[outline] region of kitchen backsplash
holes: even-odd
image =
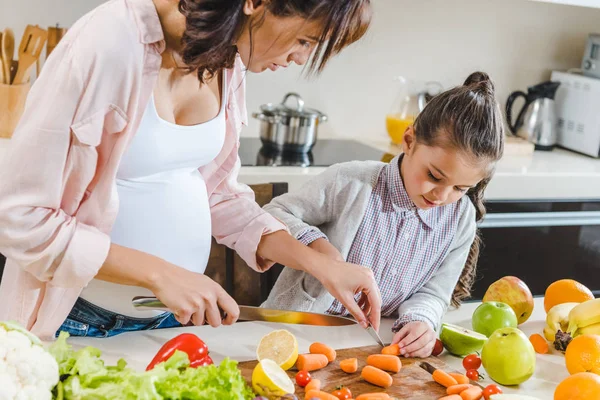
[[[258,123],[250,116],[263,102],[280,102],[286,92],[295,91],[302,95],[308,107],[315,108],[327,114],[330,119],[319,127],[319,134],[338,137],[353,137],[371,135],[386,138],[385,116],[392,104],[397,89],[392,77],[400,75],[419,80],[438,80],[446,87],[460,84],[469,73],[477,69],[487,71],[496,82],[498,96],[503,108],[509,93],[549,78],[552,70],[565,70],[579,67],[588,34],[599,30],[600,10],[520,0],[372,0],[375,10],[373,23],[367,37],[335,58],[320,77],[306,80],[300,67],[248,76],[248,107],[250,123],[243,136],[258,136]],[[15,30],[16,37],[20,37],[26,24],[38,24],[44,27],[60,24],[69,27],[79,16],[105,1],[101,0],[27,0],[17,1],[1,0],[0,27],[9,26]]]

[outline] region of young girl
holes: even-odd
[[[435,331],[450,303],[458,307],[461,300],[469,296],[479,251],[476,223],[484,217],[483,193],[493,173],[494,165],[503,155],[504,139],[502,116],[494,94],[494,87],[486,73],[476,72],[469,76],[464,85],[447,91],[435,97],[420,114],[413,125],[404,133],[403,152],[388,164],[377,162],[352,162],[334,165],[296,192],[277,197],[265,209],[286,224],[296,238],[310,247],[333,258],[369,267],[381,292],[382,316],[396,317],[393,343],[400,343],[403,356],[426,357],[431,354],[436,338]],[[323,288],[322,284],[306,273],[286,268],[281,274],[264,306],[268,307],[348,315],[347,310]],[[355,299],[360,303],[362,294],[357,292]]]

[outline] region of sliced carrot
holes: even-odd
[[[539,334],[532,334],[529,338],[529,339],[533,346],[535,351],[540,354],[544,354],[548,353],[549,349],[549,346],[547,341]]]
[[[393,344],[388,346],[387,346],[382,349],[381,354],[392,355],[400,356],[400,348],[398,344]]]
[[[323,343],[315,342],[310,345],[309,350],[311,354],[322,354],[326,356],[328,360],[328,362],[332,362],[335,361],[336,357],[336,351],[332,348]]]
[[[454,378],[450,375],[444,371],[440,369],[436,369],[433,373],[432,376],[435,382],[439,383],[440,384],[445,387],[449,387],[458,384],[455,378]]]
[[[392,377],[386,372],[378,368],[368,365],[362,369],[361,376],[364,379],[368,382],[374,385],[386,388],[391,386],[393,382]]]
[[[344,372],[349,373],[355,373],[358,369],[358,363],[356,358],[349,358],[351,359],[347,359],[340,361],[340,367]]]
[[[472,387],[460,393],[460,396],[462,400],[479,400],[482,398],[483,394],[483,390],[481,387],[477,386],[472,386]]]
[[[450,372],[449,375],[456,379],[457,383],[460,384],[467,384],[470,382],[469,378],[465,375],[463,374]]]
[[[321,381],[318,379],[313,378],[305,387],[304,389],[306,393],[313,390],[318,391],[321,389]]]
[[[326,392],[314,390],[310,390],[312,391],[306,392],[305,399],[306,400],[318,399],[319,400],[338,400],[338,398],[332,394]]]
[[[311,371],[322,369],[328,365],[328,360],[326,356],[322,354],[302,354],[298,356],[296,364],[298,370],[302,370]]]
[[[369,355],[367,359],[367,364],[389,372],[397,373],[400,371],[402,364],[399,357],[394,355],[375,354],[373,355]]]
[[[386,393],[380,392],[376,392],[378,393],[368,393],[357,396],[355,400],[368,400],[387,399],[391,399],[391,397]]]
[[[460,394],[463,391],[473,386],[474,385],[468,384],[459,384],[455,385],[448,387],[446,392],[447,392],[448,395],[456,394]]]
[[[452,394],[454,395],[450,395],[439,398],[439,400],[462,400],[461,396],[457,394]]]

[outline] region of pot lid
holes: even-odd
[[[304,101],[298,93],[287,93],[280,104],[267,103],[261,106],[260,108],[263,113],[267,115],[274,115],[296,117],[319,118],[325,120],[326,115],[317,110],[304,107]],[[296,99],[296,105],[287,105],[288,101],[292,97]]]

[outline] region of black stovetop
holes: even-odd
[[[239,154],[242,166],[329,166],[338,163],[356,160],[362,161],[367,160],[373,160],[380,161],[386,158],[387,153],[353,140],[341,139],[318,139],[310,152],[306,153],[284,152],[284,153],[273,150],[268,147],[264,146],[259,138],[240,138],[240,145]]]

